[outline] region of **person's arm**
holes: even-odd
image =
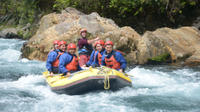
[[[89,61],[86,63],[86,66],[91,66],[92,63],[94,58],[95,51],[94,49],[92,53],[91,53]]]
[[[68,72],[68,71],[65,66],[66,66],[66,63],[67,65],[70,61],[69,56],[68,55],[64,53],[64,54],[60,56],[59,61],[59,72],[65,74]]]
[[[78,71],[83,70],[78,63]]]
[[[94,60],[93,61],[92,66],[95,67],[100,65],[99,62],[98,58],[99,52],[100,51],[97,51],[94,56]]]
[[[123,72],[124,71],[127,65],[127,63],[125,59],[121,53],[117,52],[116,53],[116,57],[115,55],[116,60],[120,63],[120,70],[121,68]]]
[[[96,43],[94,42],[99,40],[99,37],[94,38],[96,39],[91,39],[87,41],[89,43],[87,44],[91,44]]]
[[[106,66],[105,59],[105,54],[103,54],[102,58],[101,65]]]
[[[56,52],[52,51],[48,54],[48,57],[46,63],[46,67],[49,72],[50,72],[54,71],[52,70],[53,68],[52,64],[56,59],[57,55]]]

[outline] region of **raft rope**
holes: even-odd
[[[110,89],[110,84],[109,75],[104,75],[104,89],[106,90]]]
[[[100,71],[96,74],[101,75],[99,74],[104,75],[104,89],[106,90],[110,89],[110,86],[109,73],[112,71],[108,69],[105,69],[105,67],[100,67],[97,69]],[[112,72],[113,74],[113,71]]]

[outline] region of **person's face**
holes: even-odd
[[[103,46],[101,44],[97,44],[96,46],[96,50],[100,52],[102,50]]]
[[[111,53],[113,49],[113,46],[111,45],[106,45],[105,48],[107,53]]]
[[[60,50],[64,52],[66,50],[66,46],[67,45],[63,44],[61,45],[60,46]]]
[[[74,49],[70,49],[67,51],[71,54],[75,54],[76,50],[77,49],[72,48]]]
[[[54,47],[55,49],[59,49],[59,45],[58,44],[54,44]]]
[[[83,37],[86,37],[87,33],[87,31],[86,33],[85,31],[81,33],[82,38]]]

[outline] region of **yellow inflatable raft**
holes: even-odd
[[[113,69],[108,68],[103,66],[104,67],[91,68],[74,73],[70,77],[62,76],[62,74],[55,75],[53,76],[49,76],[49,71],[43,72],[43,75],[46,79],[46,81],[53,91],[57,92],[57,93],[76,94],[81,94],[92,91],[97,90],[117,90],[123,87],[128,86],[132,86],[132,83],[130,78],[125,74]]]

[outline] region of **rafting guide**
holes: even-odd
[[[89,60],[92,50],[93,50],[92,43],[96,43],[94,42],[100,39],[98,37],[94,39],[88,40],[87,37],[87,29],[84,28],[80,30],[80,36],[81,36],[79,40],[78,38],[78,52],[80,60],[79,61],[80,66],[82,66],[86,64]]]

